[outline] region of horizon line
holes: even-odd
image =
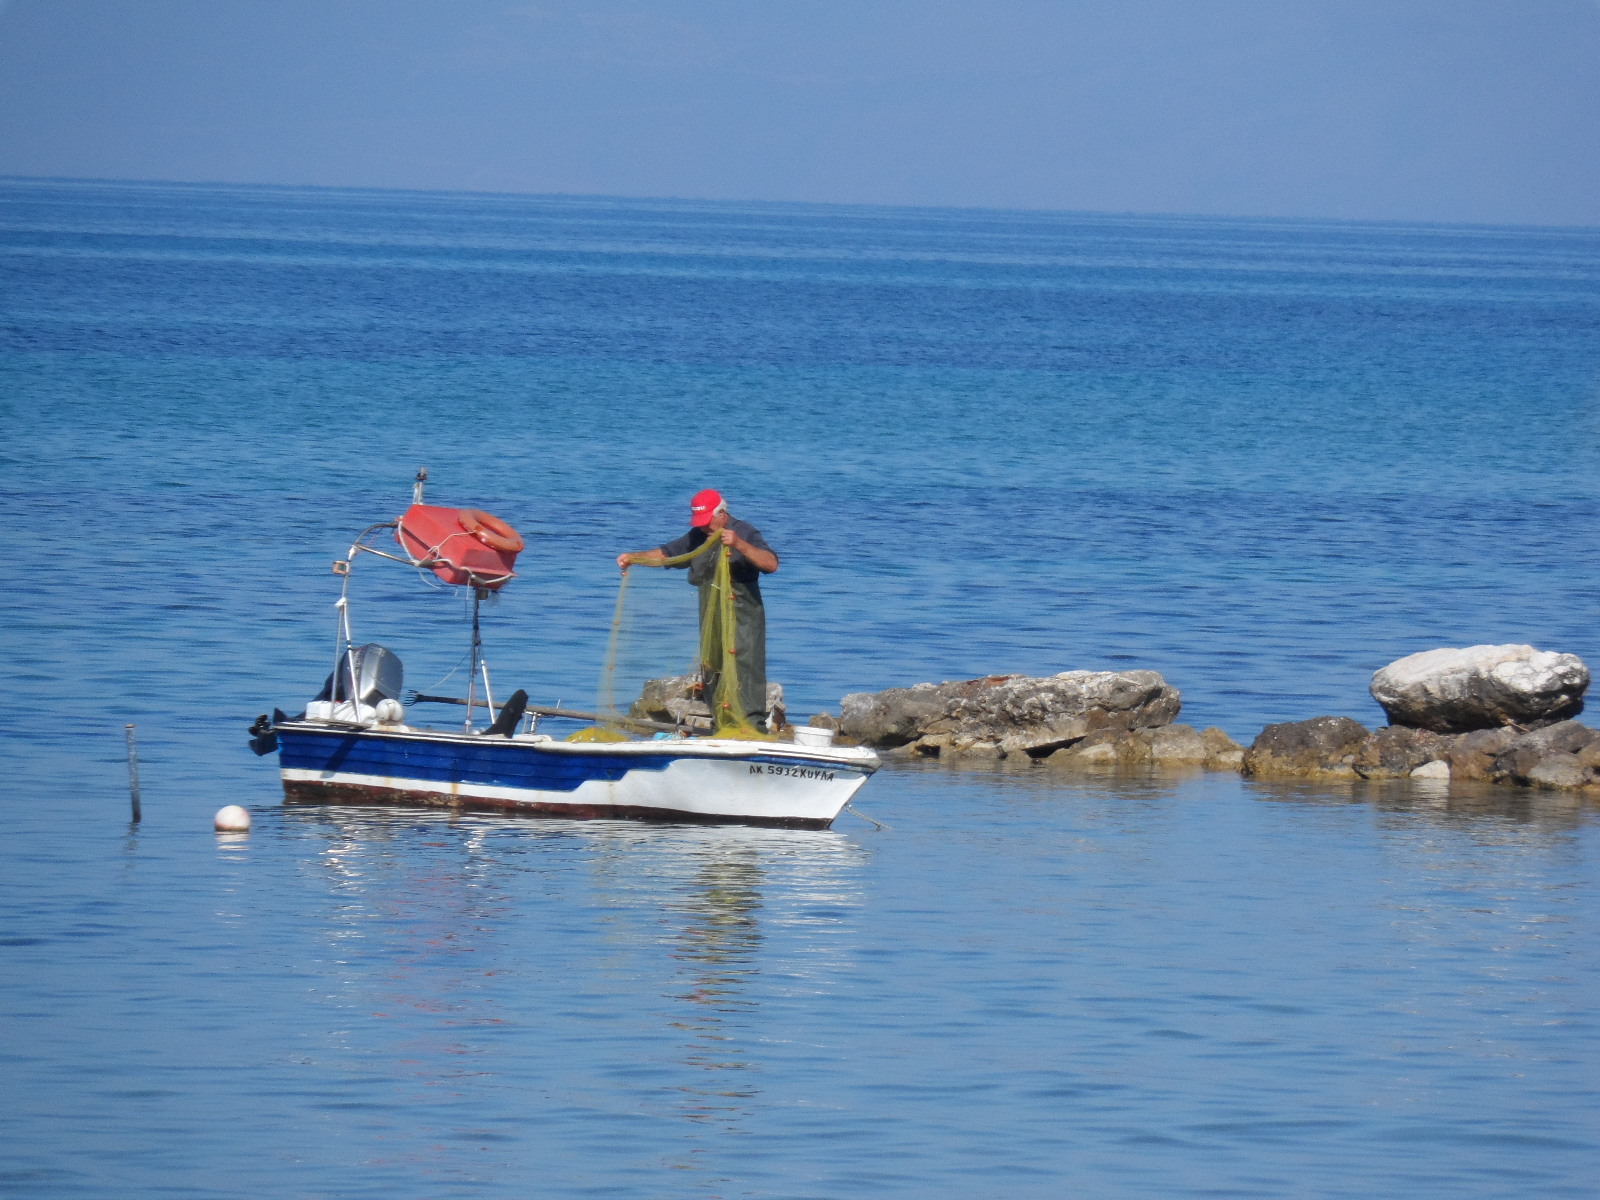
[[[1249,222],[1446,229],[1512,230],[1575,233],[1600,233],[1600,225],[1569,225],[1396,218],[1189,213],[1167,210],[1110,210],[809,200],[633,195],[619,193],[535,192],[477,188],[423,188],[354,184],[327,184],[89,176],[40,176],[0,173],[0,184],[81,184],[106,186],[364,193],[448,197],[474,197],[535,200],[600,201],[616,203],[760,207],[972,214],[983,213],[1035,216],[1181,220],[1199,222]]]

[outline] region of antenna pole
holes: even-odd
[[[488,711],[491,722],[497,717],[490,687],[487,665],[483,655],[480,625],[480,611],[482,599],[488,594],[488,589],[473,584],[472,589],[473,603],[471,644],[469,654],[469,681],[466,718],[464,724],[464,731],[470,731],[472,726],[472,716],[476,701],[477,687],[481,673],[484,696],[484,706]]]
[[[472,727],[472,719],[476,701],[478,666],[481,644],[479,624],[479,615],[480,599],[479,589],[472,587],[473,598],[471,636],[469,648],[469,667],[467,705],[463,728],[464,732],[470,732]]]

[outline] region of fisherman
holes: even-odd
[[[661,566],[700,547],[711,537],[718,537],[729,549],[731,582],[735,605],[735,642],[740,702],[753,725],[764,729],[767,716],[766,687],[765,620],[759,577],[777,571],[780,561],[754,525],[730,516],[725,500],[717,490],[703,489],[692,498],[690,528],[684,535],[652,550],[619,554],[616,561],[623,572],[632,564]],[[698,587],[702,628],[706,627],[707,606],[714,603],[713,588],[717,550],[709,550],[686,563],[689,583]],[[702,664],[705,697],[709,703],[715,691],[715,675],[721,664],[721,645],[702,647],[709,662]],[[720,624],[712,621],[713,637],[720,636]]]

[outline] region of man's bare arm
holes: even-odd
[[[721,538],[724,544],[740,552],[759,572],[771,574],[779,568],[779,557],[771,551],[758,548],[741,538],[730,528],[724,528],[721,533]]]

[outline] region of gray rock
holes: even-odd
[[[1390,723],[1450,733],[1514,724],[1525,725],[1575,716],[1583,709],[1583,694],[1589,682],[1589,671],[1575,655],[1541,651],[1526,645],[1482,645],[1463,648],[1441,648],[1407,656],[1375,672],[1369,691],[1389,716]]]
[[[1141,758],[1148,763],[1148,744],[1129,745],[1130,740],[1123,731],[1103,730],[1090,735],[1066,747],[1054,751],[1043,760],[1048,766],[1073,770],[1090,770],[1132,765]]]
[[[923,683],[911,688],[896,688],[877,693],[855,693],[847,695],[841,701],[840,730],[863,744],[887,748],[908,744],[920,738],[926,726],[944,716],[948,700],[935,684]]]
[[[699,702],[692,696],[699,677],[691,674],[647,680],[643,686],[641,696],[630,705],[629,714],[638,718],[661,721],[675,721],[681,719],[675,708],[680,709],[684,701]],[[709,716],[709,707],[703,706],[705,714]]]
[[[1169,724],[1181,708],[1180,695],[1153,671],[1107,672],[1072,671],[1045,678],[1018,676],[941,685],[948,699],[945,714],[925,726],[924,736],[949,736],[955,749],[967,740],[996,742],[1005,754],[1027,753],[1039,756],[1100,730],[1123,731]]]
[[[647,680],[643,686],[640,697],[629,706],[629,715],[650,720],[681,723],[710,718],[711,708],[697,696],[698,676],[693,674]],[[783,687],[770,681],[767,685],[767,706],[772,715],[774,727],[781,726],[785,720]]]
[[[1444,759],[1451,745],[1448,737],[1425,730],[1402,726],[1385,726],[1376,730],[1363,741],[1355,753],[1352,765],[1357,774],[1366,779],[1390,779],[1410,777],[1417,768],[1428,762]]]
[[[1066,762],[1070,764],[1097,765],[1115,766],[1120,760],[1114,735],[1107,734],[1096,738],[1085,739],[1085,743],[1067,750],[1058,751],[1055,753],[1068,755]]]
[[[1111,728],[1101,729],[1065,747],[1056,750],[1042,760],[1048,766],[1072,770],[1162,768],[1203,768],[1217,770],[1238,770],[1244,750],[1219,729],[1211,728],[1199,733],[1188,725],[1169,725],[1154,728],[1125,730]]]
[[[1506,727],[1449,735],[1406,726],[1384,726],[1370,733],[1348,718],[1323,717],[1309,721],[1268,726],[1244,756],[1243,773],[1261,778],[1428,779],[1478,780],[1555,789],[1600,788],[1600,732],[1570,719],[1525,732]]]
[[[1216,727],[1209,727],[1200,733],[1208,752],[1205,764],[1208,769],[1239,771],[1242,767],[1245,748],[1231,739],[1224,731]]]
[[[1495,760],[1518,736],[1517,731],[1507,727],[1475,731],[1453,737],[1446,755],[1453,778],[1471,780],[1487,780],[1493,777]]]
[[[882,747],[912,745],[916,753],[989,756],[1028,755],[1039,758],[1103,729],[1117,732],[1170,725],[1182,707],[1179,693],[1154,671],[1101,672],[1071,671],[1044,678],[1012,675],[847,695],[841,703],[841,732],[866,744]]]
[[[1143,736],[1148,739],[1152,760],[1160,764],[1190,764],[1203,765],[1212,754],[1204,737],[1189,725],[1169,725],[1152,730]]]
[[[1510,745],[1510,749],[1535,748],[1547,752],[1576,754],[1600,740],[1600,732],[1590,728],[1574,720],[1567,720],[1538,729],[1519,734]]]
[[[1242,770],[1245,775],[1260,778],[1355,778],[1354,756],[1369,734],[1366,728],[1350,718],[1325,716],[1304,721],[1269,725],[1258,736],[1243,757]]]
[[[1593,781],[1594,776],[1573,754],[1556,752],[1545,755],[1525,774],[1528,785],[1548,790],[1574,790],[1584,787]]]
[[[1534,768],[1550,756],[1575,756],[1600,740],[1600,734],[1575,721],[1564,721],[1516,736],[1495,758],[1487,778],[1496,781],[1532,785]]]

